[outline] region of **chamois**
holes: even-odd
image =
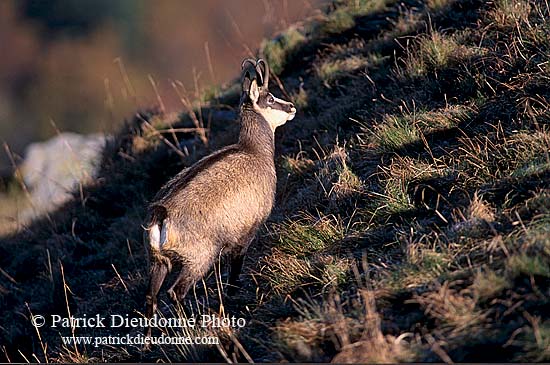
[[[221,149],[203,158],[190,167],[183,170],[162,187],[149,207],[144,236],[150,259],[150,281],[146,297],[146,317],[151,318],[156,311],[158,293],[167,275],[177,263],[181,268],[167,292],[172,301],[182,301],[191,287],[207,273],[221,254],[230,256],[229,293],[231,295],[238,281],[245,254],[259,227],[268,217],[273,207],[276,187],[276,173],[274,161],[274,130],[295,117],[296,110],[293,104],[275,97],[269,91],[269,65],[263,60],[245,59],[241,65],[242,73],[241,81],[242,89],[239,111],[241,127],[238,142]],[[145,334],[151,335],[150,327]]]

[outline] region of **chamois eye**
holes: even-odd
[[[275,100],[274,99],[272,95],[269,95],[267,99],[267,103],[269,104],[273,104]]]

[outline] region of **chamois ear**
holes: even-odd
[[[242,71],[241,81],[242,87],[241,104],[250,94],[250,92],[252,81],[256,79],[257,77],[254,60],[250,59],[244,59],[241,65]]]
[[[248,95],[250,90],[251,82],[250,78],[246,77],[245,77],[242,82],[242,92],[246,95]]]
[[[255,79],[251,81],[249,90],[248,94],[250,99],[253,103],[256,103],[258,101],[260,94],[260,88],[258,87],[257,80]]]

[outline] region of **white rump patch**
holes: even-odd
[[[160,233],[158,224],[156,224],[150,228],[149,229],[149,243],[153,248],[160,249]]]
[[[168,239],[168,219],[166,219],[160,224],[156,224],[152,226],[149,230],[149,243],[152,248],[159,250],[167,243]]]
[[[150,244],[152,248],[159,250],[160,248],[160,238],[161,234],[160,233],[159,227],[157,224],[149,228],[149,244]]]

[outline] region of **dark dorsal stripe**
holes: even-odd
[[[181,191],[200,173],[208,169],[215,164],[233,154],[239,152],[238,146],[232,145],[202,159],[189,168],[185,169],[169,181],[158,193],[154,200],[159,203],[153,203],[153,206],[164,203],[161,201],[168,197],[169,198]]]
[[[150,216],[149,221],[151,225],[159,224],[163,224],[162,223],[166,218],[168,214],[167,209],[163,206],[155,204],[151,206],[150,211]]]

